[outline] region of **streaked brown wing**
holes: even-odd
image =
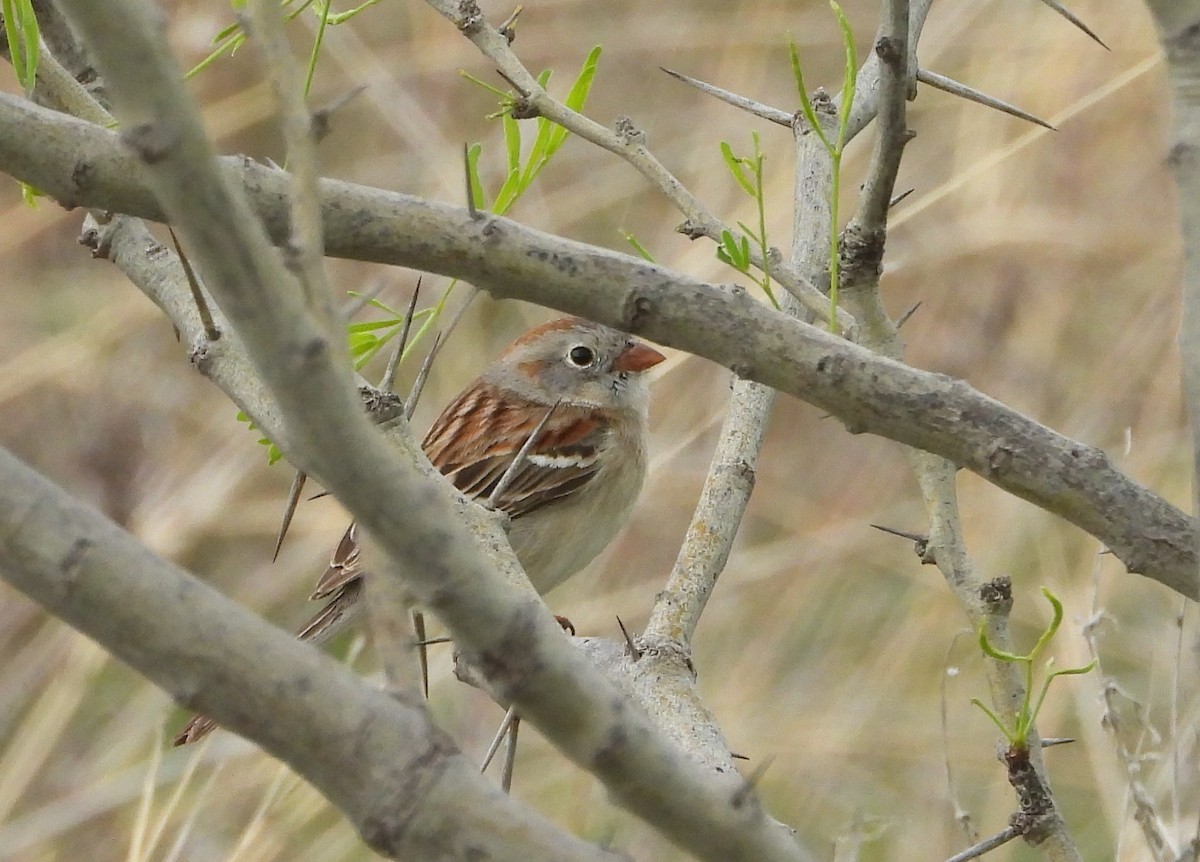
[[[326,571],[322,574],[309,598],[313,600],[329,597],[346,584],[361,577],[362,571],[359,565],[359,547],[356,536],[356,523],[352,522],[347,529],[334,552]]]
[[[489,498],[529,436],[546,415],[548,406],[502,398],[494,387],[477,382],[448,407],[430,429],[422,445],[431,462],[463,493],[479,499]],[[562,404],[555,409],[496,506],[511,517],[517,517],[580,489],[594,476],[598,467],[596,457],[608,427],[605,415]]]

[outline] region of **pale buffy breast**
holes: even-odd
[[[644,409],[634,414],[636,418],[612,428],[610,440],[599,455],[601,464],[597,475],[574,495],[515,519],[509,533],[509,539],[530,580],[537,591],[543,594],[567,579],[591,562],[611,541],[627,520],[642,486],[647,466],[645,443],[646,414]]]

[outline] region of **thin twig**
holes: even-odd
[[[948,681],[952,675],[951,658],[958,643],[965,635],[973,635],[973,632],[958,631],[952,640],[944,660],[944,670],[941,676],[939,696],[940,702],[940,718],[947,792],[955,822],[962,828],[966,841],[978,842],[978,833],[972,822],[971,815],[962,804],[959,796],[957,784],[954,779],[950,754],[948,708],[948,699],[947,695]]]
[[[1003,845],[1019,836],[1020,832],[1010,825],[1000,832],[947,859],[946,862],[967,862]]]

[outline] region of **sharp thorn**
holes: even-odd
[[[433,343],[422,364],[404,407],[404,415],[406,420],[410,420],[418,402],[442,338],[442,333],[438,333],[434,338]]]
[[[958,82],[952,79],[925,69],[918,69],[917,74],[918,81],[946,92],[1027,121],[1052,131],[1056,131],[1055,127],[1041,119],[1008,103],[985,94],[980,91]]]
[[[508,728],[516,719],[516,714],[515,707],[509,707],[485,756],[480,769],[481,774],[487,769],[495,755],[501,743],[507,734]]]
[[[447,636],[438,636],[440,637],[429,638],[417,641],[416,644],[419,647],[448,643],[452,642],[452,638]]]
[[[425,699],[429,699],[429,680],[427,647],[431,641],[426,639],[426,630],[423,613],[418,610],[413,610],[411,616],[415,637],[422,684],[422,689]]]
[[[661,66],[661,71],[717,99],[768,121],[791,128],[794,114],[758,102]]]
[[[405,419],[409,420],[414,412],[430,368],[441,347],[449,338],[478,294],[480,290],[475,287],[464,302],[456,311],[450,322],[442,332],[437,335],[416,380],[405,404]]]
[[[502,765],[501,780],[501,787],[504,793],[510,793],[515,769],[515,762],[520,721],[520,716],[514,716],[506,736],[505,757]]]
[[[919,542],[923,543],[928,541],[928,537],[923,535],[876,524],[870,524],[870,526],[880,531],[901,537],[906,538],[915,542]]]
[[[893,208],[903,201],[915,191],[914,187],[894,196],[889,203],[889,209]]]
[[[1043,738],[1041,741],[1041,746],[1045,748],[1077,742],[1075,738],[1064,737],[1062,738]]]
[[[200,286],[199,281],[173,229],[168,225],[169,232],[182,267],[206,336],[210,342],[220,340],[221,333],[214,321],[205,296]]]
[[[640,660],[642,653],[637,646],[620,617],[618,615],[616,619],[621,632],[624,638],[628,654],[630,655],[634,662]]]
[[[292,482],[288,495],[287,502],[277,537],[272,558],[273,562],[277,560],[283,542],[297,507],[302,490],[307,478],[307,474],[300,470],[297,470]]]
[[[922,301],[919,301],[914,304],[897,319],[896,328],[898,329],[902,327],[922,305]]]
[[[367,85],[363,84],[352,88],[334,99],[326,105],[314,111],[311,119],[313,140],[318,143],[326,137],[331,130],[331,122],[334,114],[366,89]]]
[[[414,317],[422,281],[419,276],[408,306],[397,344],[391,356],[379,387],[386,392],[392,392],[395,374],[396,370],[404,352]]]
[[[1056,0],[1040,0],[1044,4],[1055,11],[1083,32],[1103,48],[1112,51],[1109,47],[1097,34],[1072,12]]]

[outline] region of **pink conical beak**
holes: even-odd
[[[614,363],[614,369],[623,372],[642,372],[664,361],[666,357],[654,349],[645,344],[638,342],[633,342],[618,356]]]

